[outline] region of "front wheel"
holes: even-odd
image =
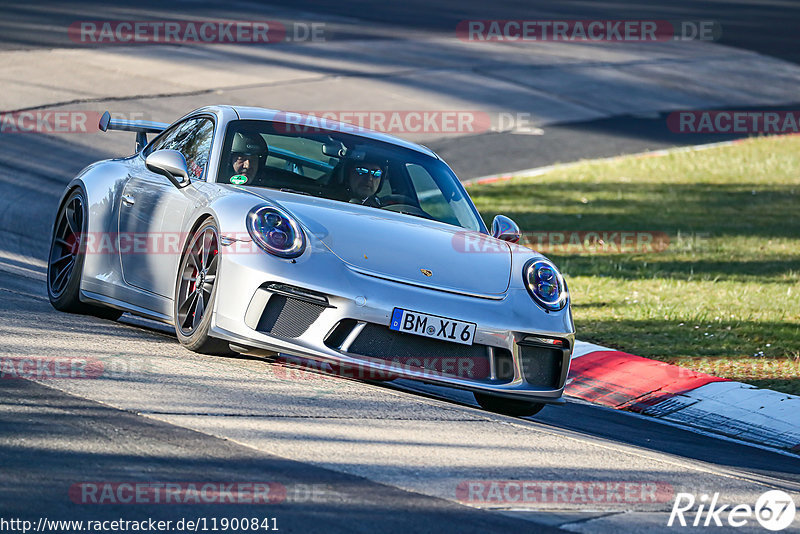
[[[536,403],[525,401],[509,399],[481,393],[473,392],[474,396],[478,404],[485,410],[511,416],[532,416],[538,413],[545,407],[545,403]]]
[[[176,284],[174,303],[174,315],[176,334],[181,344],[191,351],[204,354],[232,354],[227,342],[209,336],[213,304],[216,293],[219,258],[219,234],[215,223],[209,219],[193,235],[183,253]]]

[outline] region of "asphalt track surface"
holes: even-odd
[[[655,3],[638,0],[624,0],[617,2],[589,2],[577,0],[554,2],[541,0],[519,1],[507,0],[492,2],[490,6],[479,0],[441,0],[434,2],[423,0],[393,0],[381,2],[366,2],[362,0],[342,0],[334,2],[311,0],[218,3],[204,0],[171,3],[154,0],[127,0],[113,3],[114,8],[124,8],[130,20],[165,20],[192,17],[244,18],[273,17],[283,9],[323,16],[323,18],[352,17],[363,20],[365,25],[376,23],[452,34],[459,21],[491,19],[574,19],[622,20],[714,21],[723,29],[717,42],[800,63],[800,49],[796,45],[797,28],[800,21],[800,3],[776,0],[754,1],[750,0],[710,1],[679,0]],[[63,29],[76,20],[107,20],[103,10],[108,4],[102,1],[38,2],[11,2],[2,3],[3,18],[0,22],[1,50],[72,46]]]
[[[664,526],[670,502],[651,510],[609,506],[487,511],[460,505],[441,484],[473,479],[665,481],[685,491],[717,491],[730,501],[750,502],[762,492],[776,487],[795,494],[800,490],[800,458],[696,433],[637,416],[571,400],[563,407],[549,407],[532,419],[517,419],[482,412],[463,394],[407,384],[375,384],[349,380],[276,380],[276,364],[252,358],[216,358],[186,353],[168,330],[126,317],[119,323],[58,313],[48,304],[41,271],[58,196],[69,179],[87,163],[119,152],[123,141],[102,137],[91,140],[41,136],[14,136],[0,144],[0,227],[5,235],[0,257],[0,340],[6,348],[3,356],[94,356],[123,362],[128,372],[98,380],[0,381],[0,517],[84,519],[211,517],[253,516],[253,506],[212,505],[136,506],[75,504],[68,496],[70,486],[81,481],[275,481],[288,488],[287,501],[256,513],[276,517],[282,530],[292,532],[543,532],[555,524],[577,531],[656,531]],[[562,152],[531,150],[530,138],[518,140],[516,168],[676,144],[667,132],[657,130],[656,119],[628,117],[550,128],[546,143]],[[753,4],[725,4],[723,21],[729,43],[796,60],[787,41],[795,7],[760,3],[758,25],[751,16]],[[483,10],[477,4],[383,4],[360,10],[359,3],[293,3],[292,8],[333,15],[357,12],[367,20],[444,28]],[[4,5],[0,31],[5,49],[52,45],[30,23],[53,27],[79,13],[98,11],[97,4],[78,3]],[[524,18],[537,4],[493,3],[491,18]],[[677,18],[705,18],[716,3],[671,3]],[[231,15],[208,2],[181,3],[174,13],[184,12]],[[455,139],[434,147],[448,160],[470,151],[468,143]],[[163,3],[136,2],[132,16],[166,9]],[[570,17],[578,3],[561,3],[557,14],[548,6],[547,17]],[[508,136],[488,134],[481,144],[510,143]],[[615,11],[588,12],[584,3],[580,15],[613,18]],[[630,19],[638,12],[628,4],[614,4]],[[488,447],[494,436],[509,437],[502,446]],[[303,490],[312,485],[323,489],[314,499]],[[479,168],[487,173],[506,170],[491,163]],[[641,17],[653,14],[643,5]],[[754,38],[748,28],[767,37]]]

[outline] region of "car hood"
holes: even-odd
[[[389,211],[336,201],[271,190],[267,191],[247,188],[253,193],[284,208],[295,216],[303,227],[317,238],[334,254],[354,270],[368,275],[441,290],[479,296],[496,297],[505,293],[509,286],[512,261],[509,244],[481,233],[450,225]],[[480,247],[469,244],[482,243]]]

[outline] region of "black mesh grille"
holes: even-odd
[[[558,388],[562,371],[563,357],[563,351],[555,349],[544,347],[525,345],[520,344],[519,347],[522,371],[526,381],[533,386]]]
[[[276,294],[270,297],[256,329],[261,332],[278,337],[287,338],[296,338],[303,334],[320,315],[326,306]]]
[[[486,345],[466,345],[447,342],[415,335],[396,332],[384,326],[373,324],[367,324],[348,349],[348,353],[393,362],[410,369],[423,369],[447,376],[478,380],[489,380],[489,361]]]

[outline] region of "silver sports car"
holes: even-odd
[[[547,403],[561,403],[575,337],[567,287],[557,267],[543,256],[517,244],[521,232],[509,218],[497,216],[490,233],[453,170],[428,148],[376,132],[298,114],[238,106],[213,106],[196,110],[170,125],[143,121],[114,121],[105,113],[99,128],[136,132],[136,154],[91,164],[70,182],[60,202],[54,226],[47,278],[50,301],[58,310],[117,318],[123,311],[173,324],[180,343],[191,351],[212,354],[232,352],[300,357],[366,379],[387,380],[399,377],[470,390],[484,409],[517,415],[535,414]]]

